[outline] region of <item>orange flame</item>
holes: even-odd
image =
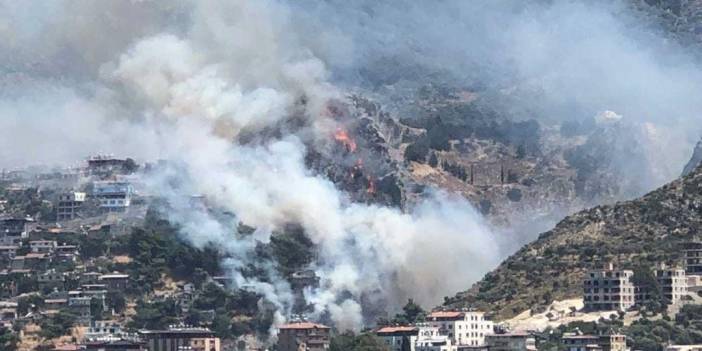
[[[376,193],[376,189],[375,182],[372,177],[369,176],[368,179],[368,184],[367,193],[370,194],[374,194]]]
[[[350,137],[346,131],[340,128],[338,128],[334,134],[334,139],[344,145],[349,152],[355,152],[357,145],[355,141]]]

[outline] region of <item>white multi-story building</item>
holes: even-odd
[[[683,296],[687,295],[687,278],[685,270],[681,268],[667,267],[661,264],[655,272],[656,278],[661,288],[663,296],[672,304],[677,303]]]
[[[476,311],[434,311],[428,315],[426,321],[433,327],[438,328],[440,335],[446,335],[452,342],[452,344],[459,346],[483,346],[485,343],[485,336],[493,333],[493,322],[485,318],[484,312]]]
[[[632,281],[633,271],[629,270],[615,270],[611,263],[600,270],[594,270],[589,272],[583,281],[584,305],[586,310],[595,311],[607,311],[614,310],[625,311],[631,308],[635,303],[635,287]]]
[[[123,212],[130,206],[132,197],[134,192],[132,185],[128,182],[118,181],[96,181],[93,185],[93,197],[99,200],[101,212]]]
[[[85,340],[97,340],[113,338],[122,336],[125,333],[123,333],[121,324],[115,321],[111,320],[99,320],[95,321],[91,321],[87,331],[85,334]]]

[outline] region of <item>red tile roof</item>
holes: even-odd
[[[279,329],[330,329],[330,327],[320,324],[308,322],[295,322],[293,323],[284,324],[280,326],[279,325]]]
[[[435,311],[430,313],[428,317],[431,318],[458,318],[463,317],[464,313],[463,312],[455,311]]]
[[[376,331],[376,333],[388,333],[407,332],[411,332],[419,330],[415,327],[409,326],[387,326],[381,328]]]

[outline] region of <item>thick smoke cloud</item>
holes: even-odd
[[[328,99],[341,99],[346,88],[367,88],[440,76],[458,85],[484,84],[505,92],[515,117],[538,117],[548,121],[590,117],[610,110],[625,117],[652,146],[647,154],[660,174],[646,180],[644,186],[651,187],[677,175],[700,128],[700,99],[696,98],[702,79],[696,65],[677,46],[646,30],[620,3],[599,2],[449,1],[434,2],[398,1],[245,1],[159,2],[0,2],[0,57],[3,75],[0,99],[0,127],[10,138],[0,139],[0,168],[40,163],[73,162],[99,150],[147,160],[162,158],[176,162],[181,169],[149,179],[150,190],[171,200],[171,219],[179,223],[194,245],[217,243],[232,257],[225,263],[238,286],[252,286],[277,307],[277,323],[289,315],[292,299],[289,285],[270,268],[271,283],[250,280],[237,271],[251,259],[256,240],[267,241],[272,232],[290,223],[299,223],[317,246],[320,254],[313,266],[322,279],[320,288],[305,293],[317,317],[328,316],[341,328],[359,329],[364,317],[364,301],[395,304],[411,296],[428,306],[467,286],[495,264],[499,248],[482,219],[465,200],[436,192],[407,213],[391,208],[352,203],[334,184],[305,167],[306,146],[328,140],[335,124],[323,112]],[[295,114],[304,120],[303,128],[253,144],[240,144],[237,137],[244,131],[254,133],[279,124]],[[236,214],[236,220],[225,222],[203,211],[192,212],[181,200],[191,194],[204,194],[214,205]],[[241,236],[234,228],[238,220],[258,229],[252,236]],[[174,190],[168,180],[176,176],[182,186]]]

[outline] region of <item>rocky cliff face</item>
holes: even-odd
[[[496,311],[499,317],[509,317],[529,308],[540,309],[554,300],[580,296],[582,275],[590,269],[601,266],[604,262],[612,261],[624,267],[632,267],[638,265],[652,266],[658,262],[681,264],[681,243],[694,239],[702,230],[702,168],[698,167],[689,174],[638,199],[589,209],[565,218],[553,229],[540,235],[537,240],[527,245],[506,260],[495,270],[489,273],[469,290],[446,301],[449,306],[484,306]]]
[[[702,140],[700,140],[697,144],[693,152],[692,156],[690,160],[685,167],[683,171],[683,176],[688,174],[692,172],[694,169],[702,164]]]

